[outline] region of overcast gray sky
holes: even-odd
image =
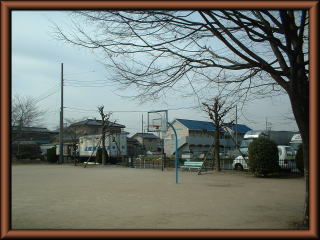
[[[147,111],[163,109],[168,109],[169,121],[178,118],[209,121],[208,115],[199,108],[195,108],[198,104],[198,99],[194,97],[182,97],[179,93],[170,95],[158,101],[141,104],[137,101],[123,97],[135,94],[134,89],[119,90],[117,85],[96,85],[100,87],[88,87],[70,86],[73,80],[82,81],[93,80],[97,82],[105,79],[110,73],[100,64],[98,57],[89,50],[72,46],[56,40],[52,36],[52,22],[63,25],[68,25],[70,19],[67,12],[47,11],[12,11],[12,97],[16,94],[23,96],[32,96],[37,99],[39,108],[46,110],[44,125],[53,131],[59,124],[60,98],[61,64],[64,63],[64,78],[66,82],[64,89],[64,115],[66,119],[99,118],[97,106],[104,105],[106,110],[113,112],[112,119],[125,126],[130,135],[141,131],[141,122],[142,114],[147,118]],[[272,130],[283,130],[298,131],[295,121],[289,119],[293,117],[288,96],[284,95],[279,97],[266,98],[247,104],[245,109],[238,113],[238,123],[244,124],[253,129],[266,129],[266,120],[271,123]],[[69,79],[69,87],[67,81]]]

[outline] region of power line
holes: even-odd
[[[103,80],[82,80],[72,79],[64,78],[64,82],[67,82],[65,81],[70,82],[107,82],[109,81],[105,79]]]
[[[73,75],[84,74],[88,73],[95,72],[95,70],[91,70],[91,71],[82,72],[74,73],[64,73],[64,75]]]
[[[110,86],[114,86],[110,84],[96,85],[80,85],[68,84],[64,84],[64,86],[71,87],[101,87]]]
[[[36,99],[35,102],[36,103],[37,103],[55,94],[60,90],[58,89],[56,90],[52,93],[48,94],[48,95],[41,98]]]
[[[128,112],[145,113],[151,111],[149,110],[108,110],[111,112]],[[65,108],[76,110],[83,111],[95,112],[98,110],[88,109],[73,107],[69,107],[65,106]],[[198,106],[192,106],[188,107],[184,107],[176,108],[165,109],[168,110],[175,110],[190,109],[194,109],[200,107]]]
[[[97,110],[87,109],[72,107],[64,107],[66,108],[76,110],[82,111],[97,112]],[[130,110],[118,111],[114,111],[110,110],[110,112],[149,112],[147,111],[136,111]]]

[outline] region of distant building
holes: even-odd
[[[162,143],[161,139],[157,136],[151,133],[135,133],[131,138],[136,140],[141,144],[144,151],[146,152],[150,151],[151,152],[162,152]]]
[[[72,123],[68,127],[64,129],[63,139],[64,143],[63,150],[64,156],[73,156],[76,150],[75,148],[79,143],[79,138],[83,136],[89,136],[98,135],[102,134],[102,120],[92,119],[87,119],[81,121]],[[125,127],[124,125],[112,122],[109,122],[109,126],[106,133],[106,138],[111,139],[112,136],[118,138],[120,134],[124,133],[123,130]],[[56,145],[57,149],[57,153],[59,153],[59,134],[55,140]]]
[[[128,157],[137,157],[139,155],[144,154],[143,146],[142,145],[138,140],[131,137],[127,137],[127,153]]]
[[[20,141],[21,142],[25,142],[29,141],[33,142],[37,144],[47,144],[52,142],[58,133],[57,131],[51,131],[46,128],[40,127],[28,127],[12,126],[11,131],[11,135],[13,143],[14,142]]]
[[[79,141],[79,137],[89,135],[94,135],[101,134],[102,132],[102,120],[91,119],[87,119],[82,121],[81,121],[70,124],[69,126],[64,129],[63,137],[63,141],[66,143],[78,143]],[[110,134],[121,133],[125,127],[124,125],[119,124],[111,122],[110,123],[110,127],[108,128],[107,135]],[[57,130],[58,134],[55,139],[55,143],[59,143],[59,130]]]
[[[88,119],[81,121],[70,124],[71,125],[67,128],[73,131],[77,136],[90,135],[101,134],[102,132],[102,120],[92,119]],[[120,133],[122,129],[126,127],[124,125],[112,122],[109,122],[109,125],[108,132],[113,133]]]
[[[214,133],[216,129],[212,122],[194,120],[182,119],[175,119],[172,123],[176,130],[178,137],[178,147],[179,155],[184,152],[191,152],[196,156],[201,154],[207,152],[214,141]],[[244,125],[240,124],[237,125],[233,124],[228,126],[229,131],[222,130],[220,134],[220,142],[221,152],[227,152],[231,150],[236,146],[230,135],[230,132],[233,136],[237,133],[239,143],[247,131],[251,130],[250,128]],[[172,128],[169,128],[165,134],[164,143],[164,151],[168,157],[175,154],[175,136]]]
[[[12,156],[18,158],[41,158],[41,151],[40,146],[43,144],[49,144],[55,140],[55,136],[59,133],[55,131],[51,131],[46,128],[40,127],[28,127],[12,126],[11,131],[11,138],[12,142],[11,146]]]

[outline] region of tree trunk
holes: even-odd
[[[297,71],[296,80],[291,82],[295,83],[291,85],[288,93],[292,106],[292,110],[296,120],[301,136],[303,144],[304,173],[305,179],[305,185],[306,189],[305,194],[305,199],[304,218],[303,223],[307,226],[309,226],[309,83],[307,80],[307,76],[301,72]]]
[[[105,144],[105,132],[103,129],[102,134],[102,165],[105,165],[106,163],[106,158],[107,154]]]
[[[215,140],[214,150],[215,148],[214,153],[215,156],[214,156],[216,164],[215,165],[215,170],[220,171],[221,171],[220,162],[219,147],[220,149],[220,135],[219,130],[220,128],[216,125],[215,137],[214,142]]]

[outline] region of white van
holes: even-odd
[[[283,145],[278,145],[279,163],[280,168],[284,170],[291,170],[296,168],[295,155],[294,150],[292,147]]]
[[[290,146],[280,145],[277,146],[278,150],[279,160],[279,165],[281,169],[291,171],[291,170],[296,168],[296,165],[294,151]],[[239,156],[235,158],[232,165],[233,165],[233,169],[238,170],[248,170],[249,168],[247,163],[248,159],[248,157],[245,157],[245,159],[241,156]]]

